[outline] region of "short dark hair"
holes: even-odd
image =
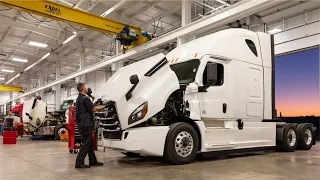
[[[86,83],[78,83],[77,88],[78,92],[80,92],[83,87],[85,84]]]

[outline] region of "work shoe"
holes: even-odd
[[[90,166],[88,165],[82,164],[84,165],[76,165],[75,168],[90,168]]]
[[[91,166],[103,166],[104,164],[100,162],[96,161],[98,162],[90,163],[88,164]]]

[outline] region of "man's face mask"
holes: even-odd
[[[89,87],[87,92],[87,96],[88,94],[90,96],[92,93],[92,91],[90,87]]]

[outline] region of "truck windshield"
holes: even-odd
[[[196,74],[199,66],[200,64],[200,60],[198,59],[194,59],[185,62],[172,65],[170,65],[170,68],[174,71],[178,78],[180,84],[187,84],[192,83],[195,79]]]
[[[63,102],[60,106],[60,110],[66,110],[73,104],[73,100],[65,100],[67,101],[63,101]]]

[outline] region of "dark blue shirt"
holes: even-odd
[[[76,101],[76,121],[79,129],[80,128],[88,127],[92,127],[94,126],[93,119],[93,111],[94,106],[90,99],[86,95],[80,94],[79,94]]]

